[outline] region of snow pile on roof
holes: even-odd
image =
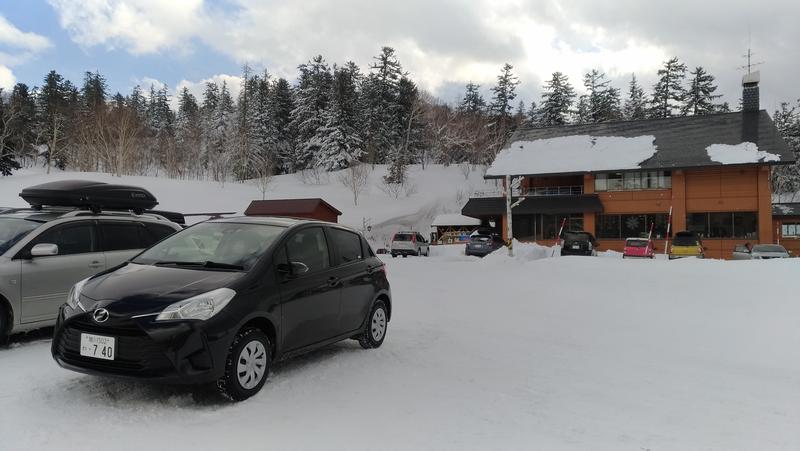
[[[794,208],[788,205],[778,204],[773,204],[773,207],[780,211],[783,214],[789,214],[794,212]]]
[[[507,148],[499,152],[486,174],[488,176],[564,173],[637,169],[641,163],[650,158],[656,153],[655,136],[647,135],[635,137],[626,137],[575,135],[529,141],[515,141]]]
[[[739,164],[754,163],[772,161],[780,161],[779,155],[774,154],[758,150],[758,146],[754,143],[750,142],[743,142],[735,145],[723,144],[714,144],[706,147],[707,154],[711,160],[723,164]]]
[[[431,225],[432,227],[441,226],[478,226],[482,223],[479,219],[459,214],[441,214],[435,217]]]

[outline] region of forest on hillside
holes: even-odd
[[[467,83],[461,101],[451,105],[421,90],[402,66],[394,50],[385,46],[364,71],[353,61],[331,65],[320,55],[299,66],[296,81],[272,77],[268,72],[256,73],[246,64],[242,69],[239,93],[234,99],[227,84],[207,83],[200,99],[184,88],[176,93],[178,109],[173,111],[167,86],[134,87],[131,93],[110,93],[104,75],[88,71],[79,85],[53,70],[46,74],[40,87],[17,83],[9,93],[0,89],[0,174],[9,175],[19,167],[38,165],[84,171],[97,171],[123,175],[162,175],[175,178],[209,178],[221,181],[263,178],[282,173],[313,173],[372,164],[390,164],[387,183],[403,184],[407,164],[488,164],[517,128],[707,114],[732,111],[728,103],[720,103],[714,77],[701,66],[690,70],[675,57],[665,61],[652,88],[647,92],[633,75],[625,88],[615,87],[601,70],[590,70],[581,81],[584,94],[578,95],[569,78],[557,71],[545,82],[539,102],[518,102],[516,90],[520,82],[511,63],[500,68],[496,83],[484,92],[479,84]],[[796,152],[800,149],[800,101],[784,104],[772,115],[781,132]],[[776,169],[773,180],[778,192],[800,190],[800,170],[794,166]]]

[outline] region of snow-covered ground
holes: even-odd
[[[384,347],[366,352],[351,340],[276,366],[262,393],[243,403],[230,405],[186,388],[162,387],[85,376],[60,369],[50,360],[48,340],[28,340],[0,352],[0,450],[166,449],[179,450],[260,449],[438,449],[647,450],[795,450],[800,448],[800,306],[795,295],[800,260],[745,262],[700,260],[648,261],[576,257],[535,259],[536,249],[522,247],[514,264],[499,256],[482,260],[460,256],[458,247],[438,248],[431,258],[386,259],[394,297],[394,314]]]
[[[429,165],[423,170],[419,165],[408,168],[408,186],[395,198],[383,191],[381,180],[386,171],[386,165],[378,165],[370,172],[366,188],[355,206],[352,193],[339,180],[339,173],[323,174],[319,183],[304,183],[298,174],[274,176],[266,194],[266,199],[320,197],[343,212],[340,222],[362,230],[366,224],[372,229],[367,235],[374,244],[384,247],[395,232],[401,229],[421,231],[426,237],[433,218],[440,213],[460,213],[461,207],[475,190],[493,189],[493,182],[484,182],[480,169],[473,170],[466,179],[460,166]],[[210,181],[181,180],[152,177],[115,177],[109,174],[68,172],[57,171],[47,176],[41,168],[21,170],[10,177],[0,177],[0,207],[23,207],[28,205],[17,195],[23,188],[56,180],[71,179],[83,179],[141,186],[151,191],[159,201],[158,209],[179,211],[183,213],[202,212],[243,212],[252,200],[262,199],[262,194],[255,183],[218,183]]]

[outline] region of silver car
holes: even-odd
[[[739,245],[735,247],[732,256],[734,260],[774,259],[775,258],[789,258],[791,255],[783,246],[775,244],[757,244],[755,245]]]
[[[394,235],[391,243],[390,250],[392,257],[396,257],[399,255],[406,257],[409,255],[420,256],[429,256],[429,242],[420,234],[413,231],[409,231],[407,232],[399,232]]]
[[[76,282],[126,261],[154,243],[182,228],[178,225],[156,214],[137,215],[121,212],[101,212],[96,214],[86,210],[44,209],[13,209],[0,214],[0,342],[10,334],[53,325],[60,305],[64,303],[70,289]]]

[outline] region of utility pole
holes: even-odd
[[[510,175],[505,175],[506,213],[506,219],[507,217],[506,225],[507,245],[509,257],[513,257],[513,238],[512,215],[512,209],[521,203],[526,198],[520,197],[516,202],[512,203],[512,194],[513,190],[520,187],[523,177],[516,177],[512,180]]]

